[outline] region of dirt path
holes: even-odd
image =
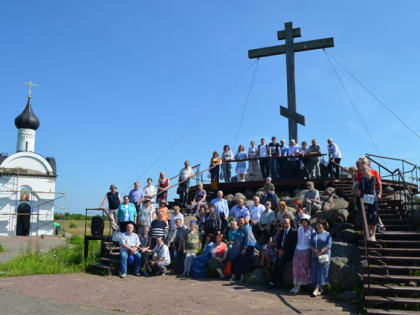
[[[117,277],[105,277],[86,274],[70,274],[68,275],[55,275],[33,276],[10,278],[2,278],[0,282],[0,289],[7,290],[27,296],[44,299],[55,302],[85,307],[94,307],[105,310],[145,314],[242,314],[353,314],[357,313],[353,306],[329,302],[322,298],[312,298],[306,295],[293,296],[284,291],[266,291],[259,287],[232,285],[226,281],[211,280],[207,281],[200,281],[189,279],[182,279],[171,276],[149,278],[129,276],[124,280]]]

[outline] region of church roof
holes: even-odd
[[[15,124],[18,129],[22,128],[23,129],[31,129],[36,130],[40,127],[40,122],[38,118],[34,114],[31,106],[30,97],[28,97],[28,100],[26,106],[24,110],[20,115],[15,118]]]

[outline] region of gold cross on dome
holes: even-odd
[[[24,82],[24,84],[29,86],[29,88],[28,97],[31,98],[31,90],[33,86],[35,87],[39,86],[31,81],[27,82]]]

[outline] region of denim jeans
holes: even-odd
[[[127,274],[127,263],[129,255],[127,251],[126,252],[125,250],[120,252],[120,268],[121,274]],[[136,253],[134,256],[134,273],[136,273],[140,272],[141,263],[141,259],[142,257],[140,252],[136,252]]]
[[[273,201],[275,207],[277,207],[278,203],[278,200],[276,195],[272,193],[265,193],[261,201],[262,204],[265,204],[266,200],[267,202],[268,197],[271,197]]]
[[[277,180],[278,178],[278,159],[274,157],[270,159],[270,170],[272,178],[272,180]]]
[[[184,182],[179,185],[180,191],[179,197],[182,205],[187,205],[188,199],[188,194],[189,184],[190,184],[189,180],[185,182]]]

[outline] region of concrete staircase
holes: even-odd
[[[368,256],[366,253],[364,240],[360,241],[361,256],[368,261],[368,267],[365,267],[363,278],[366,310],[367,314],[392,314],[396,315],[405,314],[420,314],[420,232],[416,232],[415,227],[403,212],[399,204],[396,207],[396,201],[380,201],[380,207],[379,214],[387,229],[385,232],[376,235],[377,242],[367,242],[368,248]]]

